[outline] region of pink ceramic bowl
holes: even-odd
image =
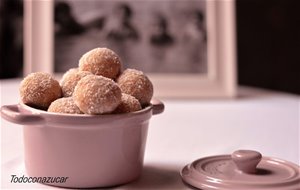
[[[163,103],[157,100],[152,100],[151,105],[140,111],[125,114],[95,115],[84,115],[62,114],[51,113],[32,108],[21,103],[17,105],[9,105],[1,107],[1,116],[7,120],[24,126],[24,135],[25,163],[27,174],[32,177],[68,177],[64,183],[51,183],[50,185],[75,188],[86,188],[112,186],[123,184],[135,180],[140,176],[142,168],[149,120],[152,116],[163,112],[164,108]]]

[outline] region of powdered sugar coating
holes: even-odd
[[[138,100],[134,97],[130,95],[123,93],[122,92],[121,102],[118,107],[114,110],[114,113],[127,113],[141,110],[142,108]]]
[[[79,71],[78,68],[71,68],[73,69],[69,69],[63,76],[60,82],[61,88],[62,88],[62,92],[64,97],[68,97],[72,96],[73,92],[75,88],[75,87],[80,79],[88,75],[92,75],[92,73],[85,71]]]
[[[88,75],[81,79],[77,84],[74,91],[73,96],[75,103],[79,107],[81,111],[87,114],[98,114],[111,113],[120,104],[121,100],[121,91],[117,84],[113,80],[101,76],[93,75]]]
[[[119,57],[116,53],[111,50],[107,48],[95,48],[86,53],[80,58],[79,63],[79,70],[84,71],[88,71],[96,75],[100,75],[109,78],[113,79],[117,78],[118,74],[120,73],[121,67],[121,62]]]
[[[46,110],[53,101],[61,97],[62,95],[61,88],[59,84],[56,80],[52,78],[50,74],[42,72],[35,72],[37,73],[32,73],[23,79],[20,85],[19,91],[21,99],[21,101],[25,104],[30,106],[33,107]]]
[[[64,97],[59,99],[58,99],[52,102],[48,109],[48,112],[64,113],[71,114],[82,114],[82,113],[75,103],[72,97]]]
[[[144,106],[149,104],[151,99],[153,95],[153,86],[151,82],[147,76],[142,72],[134,69],[127,69],[118,77],[117,82],[120,88],[123,93],[128,94],[138,99],[141,105]]]

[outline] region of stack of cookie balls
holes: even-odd
[[[79,67],[68,70],[63,76],[60,82],[54,79],[50,74],[41,72],[32,73],[22,80],[20,87],[20,96],[23,103],[32,107],[57,113],[76,114],[88,114],[93,115],[114,113],[112,114],[127,113],[137,111],[150,104],[150,101],[153,95],[153,86],[150,80],[143,72],[133,69],[126,69],[123,73],[121,62],[119,56],[114,52],[107,48],[96,48],[84,54],[79,61]]]

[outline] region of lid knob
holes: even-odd
[[[234,152],[233,152],[231,156],[231,157],[237,168],[240,172],[247,173],[251,174],[256,173],[256,168],[258,164],[261,160],[262,156],[259,152],[251,150],[238,150]]]

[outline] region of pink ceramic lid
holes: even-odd
[[[276,158],[264,157],[258,152],[250,150],[239,150],[230,155],[224,155],[208,157],[197,160],[183,168],[181,172],[181,175],[184,182],[197,188],[205,190],[279,190],[300,190],[300,177],[299,173],[300,169],[298,165],[282,160]]]

